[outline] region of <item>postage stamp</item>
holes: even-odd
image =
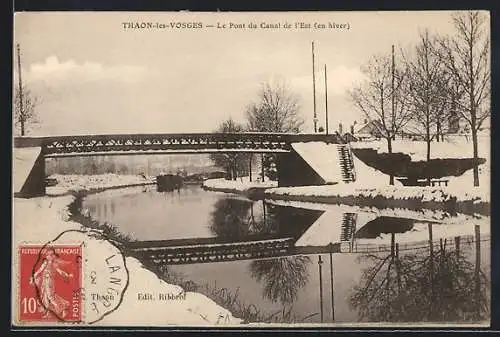
[[[125,258],[117,247],[109,243],[101,233],[90,231],[69,230],[61,232],[55,239],[44,244],[24,243],[17,246],[17,297],[14,304],[16,309],[17,321],[20,325],[34,326],[65,323],[78,324],[92,324],[98,322],[119,307],[128,284],[128,272],[125,262]]]
[[[54,322],[59,321],[80,322],[82,318],[82,299],[81,295],[82,283],[82,247],[77,245],[23,245],[18,247],[19,261],[19,280],[20,284],[18,301],[19,319],[20,323],[27,323],[37,321]]]

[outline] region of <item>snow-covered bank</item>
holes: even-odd
[[[490,215],[489,189],[475,188],[463,189],[448,187],[409,187],[391,186],[367,188],[360,183],[345,184],[314,186],[286,187],[266,189],[265,198],[292,201],[317,202],[331,204],[340,204],[366,206],[381,208],[398,208],[419,209],[426,208],[436,210],[444,210],[453,213],[478,214]]]
[[[449,137],[443,142],[431,142],[431,158],[472,158],[473,155],[472,140],[463,136],[461,137]],[[412,161],[425,161],[427,153],[427,145],[425,141],[414,141],[406,139],[404,140],[398,139],[392,142],[392,153],[403,153],[409,155]],[[350,142],[351,147],[360,149],[365,148],[370,148],[375,150],[379,153],[387,153],[387,140],[376,140],[374,141]],[[478,151],[479,157],[489,159],[490,147],[490,135],[478,137]]]
[[[203,182],[203,187],[208,190],[215,191],[230,193],[240,193],[249,191],[251,189],[264,189],[268,188],[277,187],[277,181],[266,180],[265,182],[254,180],[250,182],[249,177],[241,177],[236,180],[216,179],[210,179]]]
[[[467,222],[473,222],[477,224],[485,222],[489,224],[491,219],[489,216],[476,214],[470,215],[459,213],[452,216],[447,212],[442,210],[437,210],[423,209],[413,210],[405,208],[380,208],[368,206],[328,204],[322,203],[294,201],[276,200],[266,199],[266,202],[273,205],[309,209],[337,213],[337,214],[348,213],[367,214],[369,218],[386,217],[391,217],[411,219],[436,223],[440,224],[455,225]]]
[[[46,194],[52,196],[67,194],[70,191],[79,191],[83,190],[92,192],[93,191],[99,191],[107,189],[137,186],[155,184],[155,177],[147,177],[140,175],[122,175],[107,173],[109,174],[93,175],[68,175],[54,174],[49,177],[57,180],[57,185],[46,188]]]
[[[241,323],[240,319],[233,317],[229,311],[221,307],[204,295],[192,292],[185,292],[186,296],[182,300],[160,301],[138,301],[138,293],[152,292],[158,294],[180,294],[183,290],[180,286],[168,284],[160,279],[152,272],[148,270],[136,259],[132,257],[126,257],[126,264],[129,271],[129,283],[122,302],[116,311],[111,313],[98,323],[108,325],[189,325],[193,326],[210,325],[232,325]],[[44,244],[54,239],[61,233],[67,230],[81,230],[83,240],[90,237],[90,231],[76,222],[69,221],[68,205],[72,202],[74,197],[67,195],[49,198],[14,199],[13,236],[13,266],[12,289],[17,289],[17,256],[16,247],[22,243],[31,243]],[[106,256],[107,250],[111,250],[113,245],[105,240],[101,242],[102,252],[92,251],[92,254]],[[14,307],[12,313],[17,312]],[[13,298],[17,298],[15,294]]]

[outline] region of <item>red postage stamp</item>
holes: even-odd
[[[24,323],[35,322],[52,322],[57,321],[78,322],[82,321],[82,247],[78,245],[23,245],[18,247],[19,261],[19,284],[18,313],[19,321]]]

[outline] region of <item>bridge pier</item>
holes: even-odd
[[[19,187],[14,186],[14,197],[28,198],[35,197],[43,196],[46,194],[45,173],[45,158],[43,152],[44,151],[40,151],[30,169],[26,167],[22,169],[28,169],[29,171],[26,178],[19,188]],[[14,170],[13,175],[19,174],[16,171],[16,166],[14,163]]]
[[[277,163],[278,187],[298,186],[315,185],[321,185],[325,184],[325,180],[316,172],[311,167],[296,151],[292,151],[287,153],[281,153],[277,155]]]

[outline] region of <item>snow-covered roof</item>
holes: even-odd
[[[359,124],[355,126],[354,130],[355,134],[359,134],[357,133],[364,134],[369,134],[370,132],[371,131],[366,128],[371,127],[378,129],[379,131],[381,128],[380,122],[376,120],[371,120],[373,121],[368,121],[365,123]]]

